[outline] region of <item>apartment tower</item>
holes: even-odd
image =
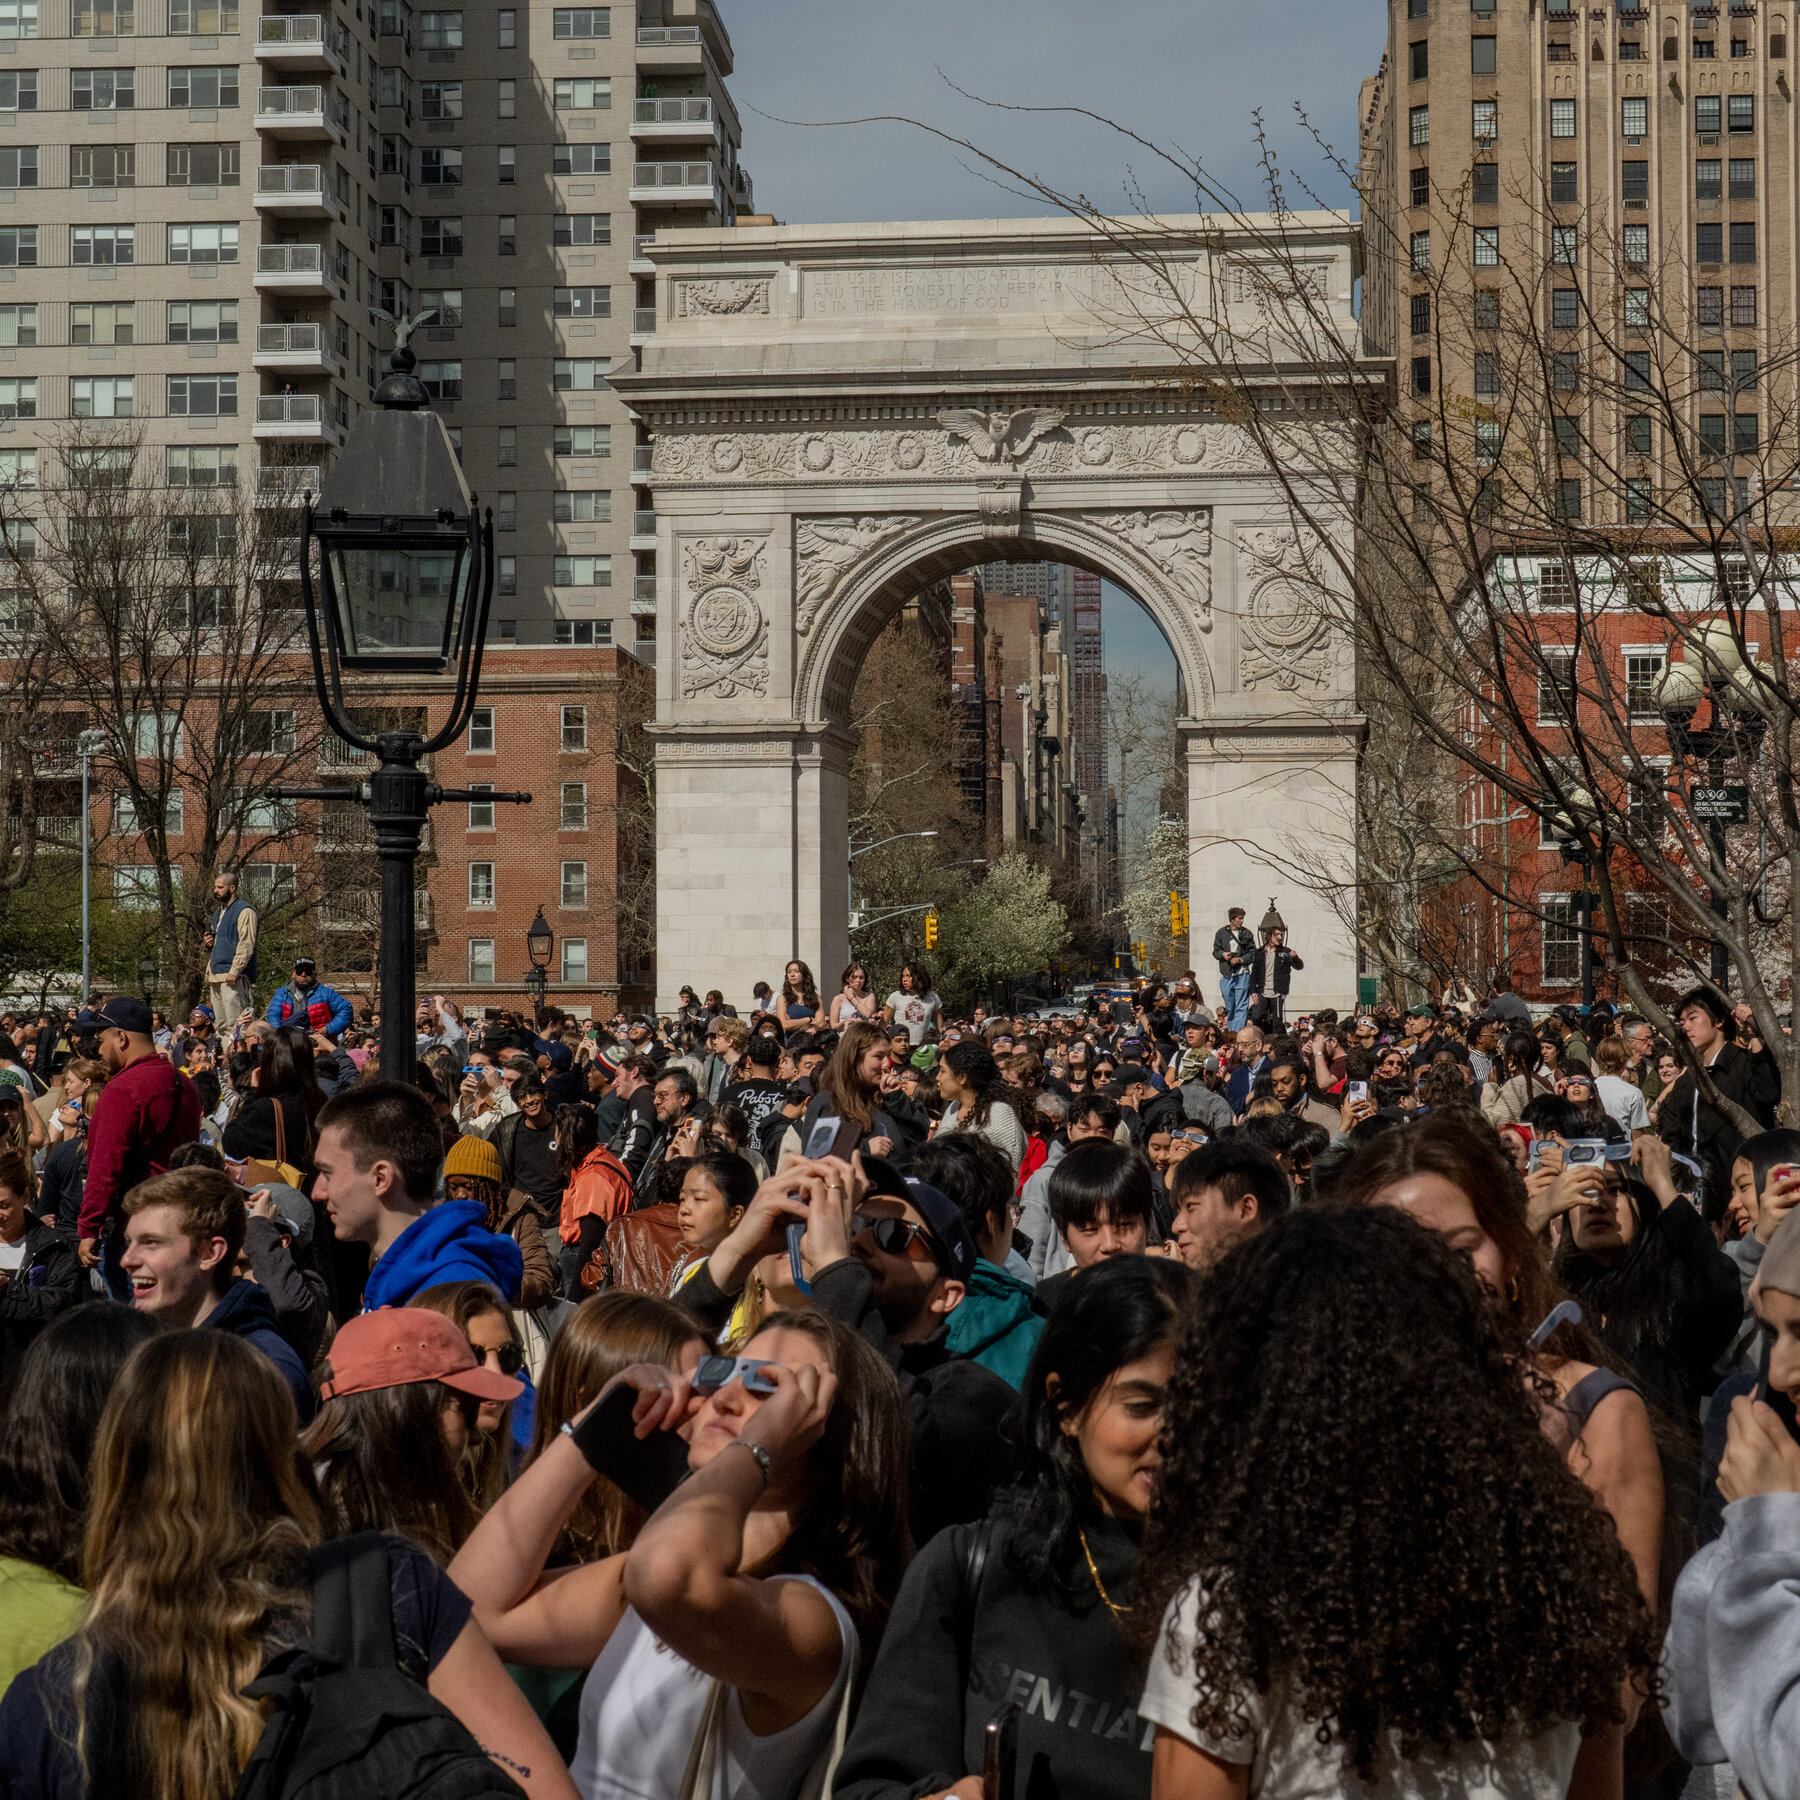
[[[339,9],[240,11],[238,0],[0,0],[0,474],[24,482],[73,421],[137,420],[150,481],[183,487],[229,481],[276,506],[317,485],[379,379],[394,335],[374,314],[426,315],[413,340],[421,375],[498,530],[493,638],[513,646],[614,646],[654,655],[653,522],[631,421],[607,381],[657,324],[644,246],[660,226],[730,224],[751,201],[730,94],[731,42],[711,0],[640,0],[632,7],[479,4],[416,12],[402,0],[345,0]]]
[[[1362,324],[1371,351],[1396,357],[1401,391],[1423,417],[1433,396],[1473,415],[1505,404],[1493,371],[1506,362],[1501,310],[1535,294],[1556,410],[1580,421],[1579,433],[1561,427],[1561,507],[1590,525],[1651,523],[1655,493],[1672,485],[1674,458],[1657,405],[1633,403],[1640,355],[1703,453],[1754,450],[1770,383],[1757,375],[1788,358],[1800,331],[1795,264],[1795,127],[1786,3],[1650,4],[1648,0],[1388,0],[1388,45],[1379,73],[1362,85],[1360,120],[1361,185],[1368,243]],[[1467,309],[1452,331],[1432,315],[1432,304]]]

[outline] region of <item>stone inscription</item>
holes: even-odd
[[[811,316],[891,315],[980,316],[1086,313],[1120,303],[1125,297],[1120,273],[1086,266],[1027,265],[1014,267],[878,268],[808,272],[805,288],[805,311]],[[1183,265],[1163,272],[1186,287],[1194,265]]]

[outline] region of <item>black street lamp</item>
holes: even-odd
[[[1695,635],[1696,656],[1668,664],[1655,694],[1673,759],[1705,764],[1707,793],[1703,807],[1690,803],[1690,816],[1704,825],[1715,865],[1725,868],[1727,825],[1748,821],[1747,792],[1726,786],[1727,764],[1740,757],[1746,772],[1759,760],[1768,723],[1756,706],[1756,678],[1745,662],[1734,630],[1726,620],[1701,626]],[[1712,983],[1722,994],[1728,990],[1729,954],[1721,937],[1712,940],[1710,970]],[[1702,698],[1711,702],[1711,722],[1703,728],[1693,724]],[[1726,901],[1715,892],[1710,905],[1716,916],[1725,918]]]
[[[150,999],[155,986],[158,966],[154,958],[146,956],[138,964],[138,973],[141,992],[146,1001]]]
[[[1576,865],[1580,867],[1582,887],[1576,899],[1579,940],[1579,961],[1583,1017],[1591,1019],[1596,997],[1596,986],[1592,934],[1593,905],[1597,897],[1590,886],[1595,852],[1582,827],[1593,824],[1596,814],[1593,798],[1584,787],[1571,791],[1566,807],[1553,807],[1541,815],[1549,828],[1565,867]],[[1610,853],[1606,846],[1600,847],[1603,858]]]
[[[547,973],[554,947],[554,935],[545,918],[540,904],[526,938],[530,967],[523,982],[534,1003],[534,1025],[541,1014],[548,985]]]
[[[358,794],[368,809],[381,869],[380,937],[381,1067],[400,1079],[415,1061],[414,867],[429,808],[440,800],[530,802],[529,794],[441,789],[420,768],[421,759],[458,739],[475,704],[494,576],[492,511],[483,516],[469,491],[442,422],[432,413],[402,326],[389,370],[322,487],[317,508],[308,494],[302,516],[301,570],[316,693],[329,729],[352,748],[380,758],[374,774],[359,786],[271,789],[275,798],[329,800]],[[442,675],[454,668],[455,684],[448,719],[431,738],[407,729],[361,734],[353,724],[343,691],[343,671],[391,677]],[[313,570],[315,545],[322,596],[315,596]]]

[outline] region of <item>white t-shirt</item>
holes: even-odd
[[[1197,1613],[1197,1589],[1191,1585],[1170,1606],[1151,1660],[1139,1716],[1224,1761],[1250,1765],[1248,1792],[1253,1800],[1433,1800],[1454,1794],[1460,1800],[1563,1800],[1580,1746],[1580,1723],[1571,1719],[1535,1739],[1510,1741],[1497,1747],[1483,1742],[1426,1751],[1409,1762],[1401,1762],[1396,1745],[1381,1761],[1374,1784],[1363,1784],[1342,1766],[1342,1743],[1318,1744],[1316,1730],[1281,1698],[1253,1693],[1245,1704],[1247,1732],[1224,1740],[1198,1732],[1191,1719],[1194,1697],[1191,1636]]]
[[[634,1609],[628,1608],[595,1662],[582,1691],[578,1743],[569,1773],[584,1800],[675,1800],[711,1686],[712,1680],[658,1641]],[[774,1576],[767,1579],[804,1581],[825,1596],[836,1616],[842,1640],[841,1666],[831,1687],[807,1715],[785,1730],[761,1738],[750,1732],[734,1689],[724,1707],[723,1753],[716,1761],[712,1800],[784,1800],[795,1793],[831,1738],[846,1684],[855,1678],[858,1639],[850,1615],[835,1595],[809,1576]]]
[[[920,1044],[933,1018],[941,1010],[942,1002],[934,990],[922,996],[896,990],[888,996],[886,1004],[892,1011],[895,1024],[906,1028],[913,1046]]]
[[[1647,1103],[1641,1090],[1633,1084],[1617,1076],[1599,1075],[1595,1082],[1596,1093],[1606,1113],[1627,1132],[1649,1131],[1650,1125]]]
[[[0,1241],[0,1271],[16,1272],[24,1266],[28,1252],[26,1236],[22,1236],[17,1242],[10,1244]]]

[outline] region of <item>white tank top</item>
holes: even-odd
[[[634,1609],[627,1609],[590,1671],[582,1694],[578,1743],[569,1773],[585,1800],[675,1800],[712,1680],[658,1641]],[[854,1679],[858,1643],[853,1622],[838,1598],[811,1576],[791,1575],[766,1579],[803,1581],[825,1596],[838,1623],[842,1648],[838,1672],[831,1686],[806,1716],[784,1730],[762,1738],[749,1731],[735,1689],[728,1693],[724,1709],[723,1754],[718,1761],[712,1800],[791,1800],[832,1735],[845,1686]]]

